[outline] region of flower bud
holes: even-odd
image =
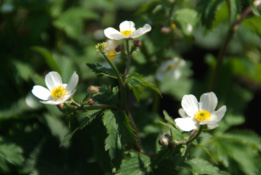
[[[94,94],[98,93],[99,91],[99,87],[97,86],[89,86],[88,91],[89,93]]]
[[[120,45],[118,45],[115,49],[116,52],[120,52],[122,50],[122,46]]]
[[[58,104],[57,106],[59,110],[62,110],[64,106],[64,104]]]
[[[170,136],[169,134],[163,134],[160,138],[158,142],[160,145],[164,146],[168,146],[169,145],[169,141],[171,137]]]
[[[142,46],[142,42],[139,40],[134,40],[134,45],[137,49],[137,47],[141,47]]]
[[[253,2],[254,6],[258,7],[261,3],[261,0],[257,0]]]
[[[91,107],[94,103],[94,100],[91,98],[88,99],[88,103]]]
[[[171,29],[168,27],[162,27],[161,29],[161,33],[166,34],[170,33]]]

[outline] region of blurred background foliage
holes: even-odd
[[[111,82],[105,77],[98,77],[87,67],[85,63],[104,63],[102,57],[96,53],[95,45],[106,40],[103,34],[103,30],[108,27],[117,27],[123,20],[130,20],[135,22],[137,28],[149,23],[153,30],[141,38],[143,45],[138,51],[134,53],[131,70],[143,75],[146,80],[156,85],[162,93],[162,97],[148,89],[141,94],[140,101],[136,102],[135,97],[129,93],[131,111],[138,128],[144,151],[154,153],[160,149],[156,141],[166,128],[160,122],[163,118],[163,109],[174,118],[179,117],[177,112],[180,107],[180,102],[183,95],[192,93],[198,97],[203,93],[209,91],[216,63],[216,59],[231,25],[253,1],[249,0],[143,0],[134,0],[130,1],[118,0],[0,0],[0,54],[1,60],[0,69],[1,73],[0,80],[0,174],[63,175],[94,174],[111,174],[115,172],[119,174],[132,174],[128,167],[129,163],[138,166],[136,153],[131,152],[125,155],[118,155],[126,157],[121,163],[116,160],[112,166],[108,164],[109,160],[108,151],[104,149],[104,141],[107,136],[107,120],[101,121],[97,120],[79,125],[89,114],[79,112],[66,115],[59,111],[56,106],[43,105],[30,93],[34,84],[44,85],[44,75],[52,70],[60,73],[66,83],[75,70],[79,75],[80,80],[75,97],[76,102],[83,99],[89,85],[112,86],[116,82]],[[243,174],[252,175],[261,173],[260,156],[261,146],[259,116],[260,111],[261,67],[261,26],[260,9],[252,7],[253,13],[249,14],[242,22],[229,43],[216,83],[214,90],[218,97],[220,106],[226,104],[228,111],[220,126],[209,134],[205,134],[201,144],[206,148],[195,146],[188,167],[193,167],[193,172],[181,168],[179,173],[188,174],[201,174],[200,164],[209,164],[209,169],[202,174]],[[186,62],[180,78],[176,80],[169,75],[159,82],[155,77],[156,71],[163,62],[174,57],[183,58]],[[170,163],[159,165],[156,174],[175,174]],[[115,63],[123,70],[125,63],[124,55],[115,59]],[[140,161],[147,162],[149,157],[142,156]],[[219,173],[211,164],[215,165],[220,169]],[[69,140],[64,141],[65,134]],[[70,135],[69,139],[67,134],[74,130]],[[110,119],[110,114],[104,115]],[[138,172],[145,175],[145,171]]]

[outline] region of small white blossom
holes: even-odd
[[[161,64],[156,73],[156,76],[157,80],[162,81],[165,77],[166,76],[170,76],[174,78],[175,79],[179,79],[181,75],[181,68],[185,66],[186,64],[185,60],[181,59],[177,57],[174,58],[166,61]]]
[[[196,129],[201,125],[208,125],[206,126],[210,129],[214,129],[218,126],[217,122],[219,122],[223,117],[226,111],[226,106],[223,106],[216,111],[215,111],[218,101],[216,96],[214,92],[211,92],[207,93],[201,94],[200,101],[199,103],[194,95],[184,95],[182,99],[181,106],[182,104],[182,109],[179,110],[179,114],[180,114],[182,118],[179,118],[175,119],[176,124],[181,130],[186,131],[190,131],[194,129]]]
[[[75,93],[76,89],[75,89],[78,83],[79,78],[76,72],[73,73],[68,84],[63,84],[62,81],[61,77],[59,74],[59,73],[52,71],[53,72],[49,72],[45,77],[45,81],[47,88],[44,87],[39,85],[35,85],[32,90],[33,95],[42,100],[41,103],[55,105],[62,104],[65,102]]]
[[[126,39],[135,38],[139,37],[143,35],[151,30],[151,26],[149,24],[145,24],[143,27],[136,30],[135,25],[132,21],[124,21],[120,24],[119,29],[120,27],[120,31],[117,30],[111,27],[105,29],[104,32],[105,36],[110,39],[115,40],[120,40],[125,38]]]

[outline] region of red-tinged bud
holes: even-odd
[[[139,40],[134,40],[134,46],[137,48],[142,46],[142,42]]]
[[[88,103],[91,107],[94,103],[94,100],[91,98],[88,99]]]
[[[161,135],[161,136],[158,142],[158,143],[163,146],[168,146],[170,142],[171,137],[170,136],[169,134],[165,134]]]
[[[161,29],[161,33],[166,34],[170,33],[171,29],[168,27],[162,27]]]
[[[116,52],[121,52],[122,48],[121,44],[120,46],[119,44],[115,49]]]
[[[58,104],[57,106],[59,110],[62,110],[64,106],[64,104]]]
[[[88,91],[89,93],[94,94],[98,93],[99,91],[99,87],[97,86],[89,86]]]

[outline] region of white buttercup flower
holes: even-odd
[[[35,85],[32,90],[33,95],[42,100],[41,103],[55,105],[61,104],[68,100],[74,93],[77,90],[75,89],[78,83],[79,78],[76,72],[73,73],[68,84],[63,84],[62,81],[61,77],[59,74],[59,73],[52,71],[53,72],[49,72],[45,77],[45,81],[47,88],[44,87],[39,85]]]
[[[176,57],[174,58],[166,61],[161,64],[156,73],[156,78],[160,81],[162,81],[165,77],[166,76],[170,76],[174,78],[175,79],[179,79],[181,75],[181,68],[185,66],[186,64],[185,60],[184,60],[180,58]]]
[[[145,24],[143,27],[136,30],[135,25],[132,21],[124,21],[120,24],[119,29],[120,27],[120,31],[117,30],[111,27],[105,29],[104,32],[105,36],[110,39],[114,40],[118,40],[126,38],[126,39],[135,38],[139,37],[143,35],[151,30],[151,26],[149,24]]]
[[[226,107],[225,105],[220,108],[216,112],[215,110],[218,101],[216,96],[214,92],[211,92],[207,93],[201,94],[200,101],[199,103],[194,95],[185,95],[183,96],[181,104],[183,109],[180,109],[179,112],[182,118],[179,118],[175,119],[176,124],[181,130],[186,131],[190,131],[194,129],[196,129],[201,125],[208,125],[206,126],[210,129],[214,129],[218,126],[217,122],[219,122],[223,117],[226,111]]]

